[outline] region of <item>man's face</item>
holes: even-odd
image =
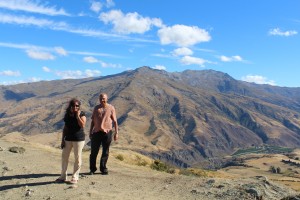
[[[99,98],[100,104],[102,105],[106,105],[107,101],[107,95],[101,95]]]

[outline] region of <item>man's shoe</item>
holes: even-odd
[[[106,169],[100,172],[102,173],[100,174],[104,175],[108,175],[108,170]]]
[[[95,171],[91,171],[90,170],[89,175],[94,175],[95,173]]]

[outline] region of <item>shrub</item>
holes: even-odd
[[[119,153],[116,157],[116,159],[120,160],[121,161],[122,161],[124,160],[124,156],[120,154]]]
[[[269,171],[273,173],[277,173],[277,171],[275,167],[274,166],[270,166]]]
[[[271,171],[273,173],[279,173],[277,174],[281,173],[281,168],[279,167],[276,168],[275,166],[270,166],[269,171]]]
[[[179,174],[189,176],[205,177],[208,177],[208,175],[206,171],[202,169],[199,169],[190,168],[186,169],[180,169]]]
[[[9,150],[10,152],[23,154],[25,152],[25,148],[21,147],[17,147],[13,146],[15,147],[10,147]]]
[[[148,164],[147,161],[143,160],[140,156],[136,155],[136,159],[138,167],[139,166],[146,166]]]
[[[153,169],[159,171],[161,171],[173,174],[175,173],[175,169],[168,165],[164,163],[159,160],[155,160],[150,166],[152,170]]]
[[[279,167],[277,167],[277,173],[280,174],[281,172],[281,168]]]
[[[189,176],[195,175],[193,172],[187,169],[181,169],[179,173],[179,174]]]

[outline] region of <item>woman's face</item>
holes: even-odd
[[[77,112],[80,108],[80,104],[77,102],[75,102],[71,107],[71,111],[73,112]]]

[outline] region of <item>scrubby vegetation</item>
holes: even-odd
[[[124,156],[120,154],[119,153],[116,157],[116,159],[120,160],[121,161],[122,161],[124,160]]]
[[[270,166],[269,170],[270,172],[280,174],[281,172],[281,168],[280,167]]]
[[[208,177],[209,176],[206,170],[201,169],[189,168],[182,168],[180,169],[169,165],[164,163],[163,162],[159,160],[156,160],[149,166],[153,169],[159,171],[166,172],[172,174],[179,174],[189,176],[206,177]]]
[[[290,153],[295,149],[291,148],[277,146],[273,146],[265,145],[263,146],[257,146],[249,148],[244,149],[240,149],[236,151],[233,155],[233,156],[237,156],[245,154],[255,153],[262,154],[268,154],[285,153]]]
[[[158,170],[156,171],[161,171],[173,174],[175,173],[175,168],[174,168],[169,165],[164,163],[159,160],[154,160],[154,162],[150,165],[151,169]]]
[[[140,166],[145,166],[149,165],[150,162],[145,159],[140,155],[137,155],[125,156],[122,154],[118,154],[114,157],[117,159],[121,161],[125,161],[126,159],[126,162],[132,164]]]
[[[141,158],[143,157],[136,155],[136,164],[139,166],[147,166],[148,164],[149,163],[145,160]]]

